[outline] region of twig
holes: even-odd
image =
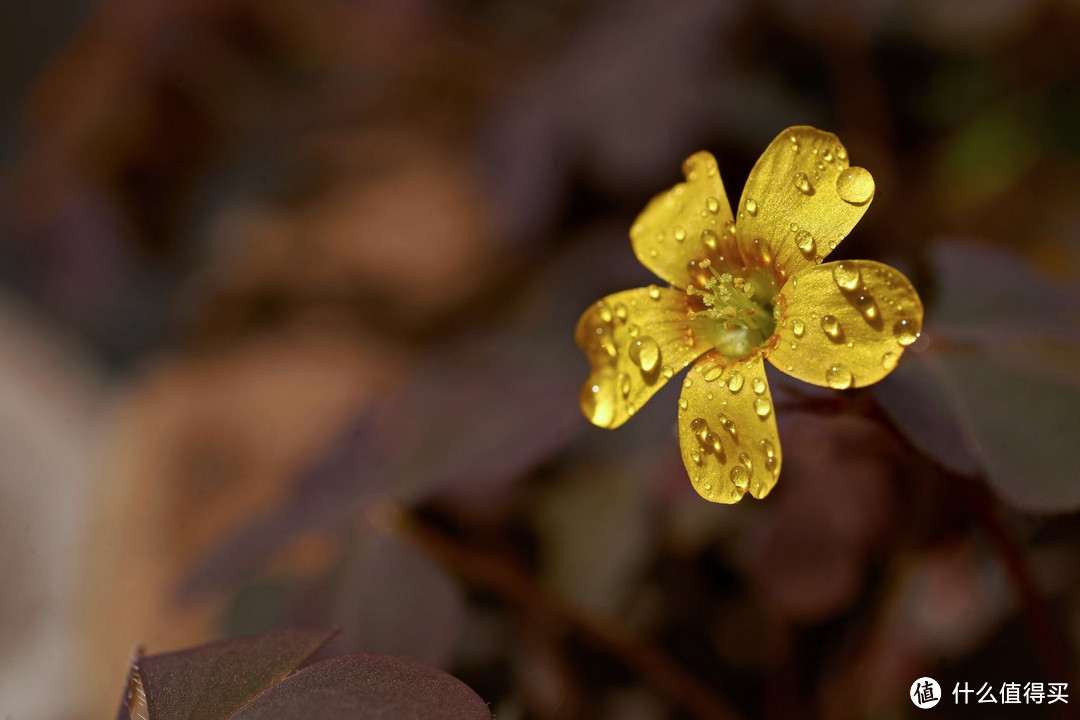
[[[617,624],[580,606],[540,585],[534,578],[503,557],[470,546],[414,516],[402,514],[395,525],[400,534],[466,581],[496,594],[528,614],[564,625],[635,672],[677,704],[702,720],[738,720],[739,716],[724,700],[687,673],[661,650],[642,641]]]

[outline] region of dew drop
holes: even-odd
[[[743,489],[748,488],[750,477],[748,471],[743,467],[738,465],[731,468],[729,475],[729,479],[736,488]]]
[[[647,292],[650,298],[654,300],[659,300],[661,294],[659,288],[655,285],[649,285]]]
[[[766,384],[764,380],[758,377],[753,379],[751,384],[755,394],[760,395],[765,392],[766,388]]]
[[[913,321],[906,319],[901,319],[894,324],[893,331],[894,335],[898,343],[902,346],[908,346],[914,343],[918,339],[920,332]]]
[[[813,192],[813,188],[807,175],[802,172],[797,172],[794,177],[794,185],[802,194],[810,194]]]
[[[773,458],[775,454],[775,448],[774,444],[770,441],[766,439],[762,439],[759,444],[760,449],[765,457],[769,458]]]
[[[706,200],[706,206],[708,211],[713,214],[717,214],[719,210],[720,205],[718,199],[710,196]]]
[[[842,161],[847,159],[847,154],[846,150],[843,146],[839,145],[835,148],[836,155],[838,159]]]
[[[688,409],[688,401],[685,399],[680,399],[679,401],[679,405],[680,409],[684,411]]]
[[[683,242],[686,238],[686,232],[684,228],[680,226],[676,226],[673,231],[674,239],[679,242]]]
[[[700,452],[696,450],[692,450],[690,454],[691,458],[695,464],[702,465],[702,456]]]
[[[686,377],[684,380],[683,384],[685,388],[690,388],[693,384],[692,380],[690,377]]]
[[[727,384],[728,388],[731,393],[736,393],[740,391],[744,383],[744,379],[742,375],[739,371],[733,371],[730,376]]]
[[[747,212],[752,216],[756,216],[758,210],[758,206],[755,200],[748,198],[745,202],[745,207]]]
[[[772,410],[772,405],[770,400],[764,396],[756,398],[754,405],[755,412],[758,416],[763,418],[768,417]]]
[[[700,437],[703,437],[705,432],[708,430],[708,426],[707,422],[704,418],[698,417],[691,420],[689,427],[694,434]]]
[[[804,229],[797,232],[795,236],[795,241],[797,246],[801,252],[807,255],[813,255],[815,248],[815,242],[813,236],[809,231]]]
[[[723,448],[720,436],[716,432],[708,431],[704,437],[703,442],[705,449],[712,452],[717,455],[721,455],[723,452]]]
[[[718,238],[715,232],[709,229],[704,229],[701,234],[701,239],[706,248],[712,250],[716,250],[718,247]]]
[[[843,290],[852,291],[859,287],[861,279],[860,271],[856,266],[850,263],[837,263],[834,267],[832,272],[834,280],[838,286]]]
[[[602,322],[607,323],[611,323],[613,319],[613,314],[610,309],[606,307],[602,307],[599,312],[599,315]]]
[[[873,321],[878,317],[879,311],[876,303],[872,296],[864,294],[860,294],[855,299],[855,306],[867,321]]]
[[[703,379],[707,382],[712,382],[718,379],[723,374],[723,368],[719,365],[713,365],[702,372]]]
[[[887,352],[882,355],[881,362],[881,367],[887,371],[890,371],[894,369],[898,362],[898,357],[896,353],[891,352]]]
[[[839,365],[833,365],[826,371],[826,380],[829,386],[835,389],[847,389],[852,385],[853,379],[852,373],[844,367]]]
[[[827,162],[833,162],[834,158],[832,151],[828,149],[826,149],[823,154],[823,159]]]
[[[797,338],[801,338],[804,334],[805,330],[805,322],[800,319],[793,319],[791,326],[793,335]]]
[[[610,360],[615,360],[618,352],[617,346],[609,340],[605,340],[601,342],[601,347],[608,356]]]
[[[659,345],[651,336],[645,336],[631,342],[629,348],[628,353],[631,360],[645,373],[651,372],[656,368],[661,356]]]
[[[631,382],[629,376],[625,373],[618,373],[616,380],[621,394],[625,398],[629,396],[631,389]]]
[[[841,333],[841,329],[840,324],[836,317],[831,315],[824,315],[821,320],[821,328],[830,339],[838,339]]]
[[[609,394],[603,392],[600,384],[587,384],[582,387],[579,397],[582,409],[591,422],[604,428],[610,425],[614,416],[614,404],[611,400]]]
[[[620,320],[625,321],[628,316],[628,311],[625,305],[620,303],[615,306],[615,316]]]
[[[836,185],[837,191],[841,199],[850,204],[861,205],[870,200],[875,190],[875,184],[870,172],[863,168],[855,166],[842,171],[837,178]]]
[[[637,338],[640,333],[640,328],[635,324],[631,324],[627,326],[627,331],[628,335],[632,338]]]
[[[665,379],[670,379],[674,374],[674,369],[669,365],[664,364],[661,369],[661,373]]]

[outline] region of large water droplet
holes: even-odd
[[[716,432],[708,431],[703,440],[703,445],[707,451],[710,451],[717,455],[721,455],[723,452],[723,448],[720,436]]]
[[[661,369],[661,373],[665,379],[670,379],[674,374],[674,369],[669,365],[664,364]]]
[[[661,294],[659,288],[655,285],[649,285],[647,291],[650,298],[654,300],[659,300]]]
[[[579,396],[582,409],[591,422],[604,428],[610,425],[614,416],[614,404],[611,400],[609,393],[605,393],[600,385],[586,383],[582,388]]]
[[[829,386],[835,389],[847,389],[852,385],[853,379],[852,373],[846,367],[839,365],[833,365],[826,371],[826,380]]]
[[[861,279],[860,271],[853,263],[837,263],[834,267],[832,272],[834,280],[838,286],[843,290],[852,291],[859,287]]]
[[[701,234],[701,239],[706,248],[712,250],[716,250],[718,247],[718,238],[715,232],[709,229],[704,229]]]
[[[651,336],[645,336],[631,342],[629,348],[628,353],[631,360],[645,373],[651,372],[656,368],[661,356],[659,345]]]
[[[766,384],[764,379],[758,377],[754,377],[751,384],[755,394],[761,395],[766,389]]]
[[[794,177],[794,185],[802,194],[810,194],[813,192],[813,188],[807,175],[802,172],[798,172]]]
[[[804,335],[805,329],[805,322],[800,319],[793,319],[791,324],[792,332],[796,338],[800,338]]]
[[[750,475],[747,469],[737,464],[736,466],[732,467],[729,473],[729,479],[736,488],[745,489],[749,485]]]
[[[898,343],[902,346],[908,346],[914,343],[918,339],[920,332],[916,325],[913,321],[906,319],[901,319],[894,324],[893,331],[894,335]]]
[[[703,379],[707,382],[712,382],[718,379],[723,374],[723,368],[719,365],[713,365],[703,370],[702,375]]]
[[[877,319],[879,313],[877,305],[872,296],[865,294],[860,294],[855,299],[855,305],[858,310],[867,321],[873,321]]]
[[[850,204],[862,205],[872,198],[875,188],[874,181],[870,173],[864,168],[856,166],[847,169],[840,173],[836,182],[837,191],[841,199]]]
[[[775,446],[771,441],[766,439],[762,439],[759,444],[759,446],[763,454],[768,458],[774,457],[775,453]]]
[[[730,392],[735,393],[739,392],[743,386],[744,382],[744,379],[742,375],[739,371],[733,371],[730,376],[728,382],[728,388]]]
[[[758,210],[758,206],[755,200],[748,198],[745,202],[745,207],[747,212],[752,216],[756,216]]]
[[[772,409],[771,401],[766,396],[761,396],[755,399],[754,407],[756,414],[760,417],[765,418],[771,413]]]
[[[797,246],[801,252],[807,255],[811,255],[814,254],[815,246],[815,242],[811,233],[804,229],[798,231],[795,236],[795,241]]]
[[[830,315],[824,315],[821,320],[821,325],[822,329],[829,338],[835,340],[839,338],[841,334],[841,327],[837,317]]]
[[[708,211],[713,214],[717,214],[719,210],[720,205],[718,199],[710,196],[706,200],[706,206]]]

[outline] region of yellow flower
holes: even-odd
[[[593,368],[579,395],[582,410],[591,422],[606,429],[620,426],[677,372],[694,362],[683,383],[677,416],[683,462],[697,492],[713,502],[735,503],[747,492],[760,500],[773,488],[781,468],[781,449],[763,360],[807,383],[840,389],[860,387],[877,382],[894,368],[905,347],[919,337],[923,314],[921,302],[909,280],[891,266],[864,260],[821,263],[861,218],[874,195],[875,183],[867,169],[849,165],[847,152],[834,134],[803,126],[786,129],[769,145],[752,170],[734,217],[712,155],[701,151],[684,162],[686,181],[653,198],[629,232],[637,259],[673,287],[652,286],[615,293],[595,303],[581,316],[574,335]]]

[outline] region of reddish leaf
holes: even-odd
[[[325,661],[303,669],[258,697],[233,716],[234,720],[305,720],[309,718],[363,720],[491,720],[491,713],[484,701],[462,682],[443,672],[411,661],[379,655],[351,655]]]
[[[327,631],[293,631],[289,630],[253,637],[222,641],[182,651],[146,657],[133,663],[130,683],[141,678],[150,718],[154,720],[183,720],[189,718],[204,720],[223,720],[260,693],[281,680],[298,667],[331,638],[334,633]],[[121,713],[128,704],[127,693]]]

